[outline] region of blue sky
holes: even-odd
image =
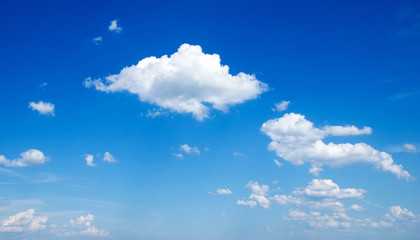
[[[420,166],[419,159],[420,139],[420,83],[420,4],[416,1],[144,1],[94,2],[90,1],[0,2],[0,19],[3,24],[0,42],[0,107],[0,239],[345,239],[417,239],[420,227]]]

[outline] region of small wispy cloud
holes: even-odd
[[[276,166],[281,167],[284,165],[277,160],[278,159],[273,159],[274,162]]]
[[[245,157],[248,155],[235,151],[232,153],[233,156],[238,157]]]
[[[275,104],[275,108],[272,108],[272,112],[273,111],[281,112],[287,110],[289,106],[292,103],[289,101],[283,101],[279,103],[277,103]]]
[[[177,158],[182,159],[183,159],[183,154],[179,153],[173,153],[171,154]]]
[[[111,163],[117,163],[117,162],[113,156],[108,152],[105,152],[104,154],[103,161]]]
[[[232,194],[232,191],[230,189],[226,188],[227,189],[219,188],[221,189],[217,189],[215,193],[211,192],[207,192],[210,194],[215,195],[228,195]]]
[[[199,155],[200,154],[200,150],[196,146],[194,147],[189,146],[188,144],[185,144],[180,146],[180,150],[185,152],[186,153],[191,154],[195,154]]]
[[[92,39],[92,40],[94,44],[99,45],[101,44],[103,40],[102,36],[99,36]]]

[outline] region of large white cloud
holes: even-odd
[[[221,65],[221,60],[219,54],[205,54],[200,46],[196,45],[183,44],[179,47],[178,51],[170,56],[165,55],[160,58],[150,57],[143,59],[136,65],[126,67],[118,74],[108,76],[104,79],[100,79],[93,80],[89,77],[85,81],[85,87],[95,87],[97,91],[112,92],[126,91],[138,95],[140,100],[146,102],[157,105],[162,108],[179,113],[192,113],[195,118],[201,121],[209,116],[209,107],[226,112],[230,106],[244,102],[248,100],[257,98],[262,93],[267,91],[267,85],[257,80],[254,75],[246,74],[242,72],[236,75],[230,75],[228,65]]]
[[[322,128],[317,128],[301,114],[289,113],[280,118],[269,120],[262,125],[261,131],[270,137],[272,141],[269,145],[269,150],[275,151],[278,156],[298,166],[308,161],[312,166],[311,173],[317,175],[322,169],[321,167],[325,165],[332,167],[340,167],[353,164],[362,163],[367,163],[372,164],[379,170],[395,174],[399,179],[412,180],[414,179],[402,166],[395,164],[391,155],[385,152],[381,152],[364,143],[360,143],[352,144],[348,143],[336,144],[331,142],[327,144],[322,140],[328,136],[344,136],[370,134],[372,130],[368,126],[361,129],[354,126],[326,126]]]
[[[13,232],[34,231],[40,230],[46,228],[46,224],[48,220],[48,217],[44,216],[35,216],[35,210],[33,209],[28,209],[27,211],[23,211],[16,214],[7,218],[7,219],[0,221],[0,232]]]
[[[48,159],[41,151],[34,149],[30,149],[20,154],[22,158],[18,158],[13,160],[6,159],[4,155],[0,155],[0,164],[10,167],[24,167],[34,165],[40,165],[45,164],[45,163]]]
[[[29,108],[33,109],[31,110],[37,111],[41,114],[46,115],[50,114],[50,115],[54,116],[54,110],[55,108],[54,104],[47,102],[40,101],[38,102],[30,102],[29,104]]]

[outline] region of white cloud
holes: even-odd
[[[35,110],[39,112],[40,114],[44,114],[45,115],[49,114],[53,116],[54,116],[54,111],[55,107],[54,104],[46,102],[40,101],[38,102],[30,102],[29,104],[29,108],[30,108],[35,111]]]
[[[277,159],[273,159],[274,162],[276,166],[281,167],[283,164],[278,161]]]
[[[303,212],[299,210],[290,210],[288,216],[285,218],[290,221],[297,221],[308,224],[310,227],[319,228],[336,228],[340,227],[345,228],[349,228],[352,224],[348,221],[348,217],[344,213],[335,215],[334,216],[330,216],[326,214],[322,214],[319,212],[315,212],[311,211],[308,213]]]
[[[28,210],[21,212],[20,212],[15,215],[11,216],[4,220],[0,220],[0,232],[13,232],[34,231],[40,230],[46,228],[46,224],[48,220],[48,217],[44,216],[35,216],[35,210],[33,209],[28,209]]]
[[[419,219],[419,215],[417,215],[405,208],[404,209],[399,206],[393,206],[391,207],[390,208],[390,212],[386,215],[391,221],[406,220],[417,220]]]
[[[239,205],[243,205],[252,207],[252,208],[256,206],[257,202],[261,207],[265,208],[269,208],[270,206],[270,200],[266,197],[269,190],[269,187],[266,185],[260,185],[256,182],[250,181],[245,187],[249,189],[250,189],[251,193],[249,197],[250,200],[245,201],[241,200],[238,200],[237,203]]]
[[[117,163],[117,162],[113,156],[108,152],[105,152],[104,155],[103,161],[111,163]]]
[[[366,209],[361,206],[356,204],[352,204],[354,205],[350,206],[350,209],[356,211],[363,211]]]
[[[180,150],[186,152],[184,153],[193,154],[193,153],[199,155],[200,153],[199,149],[197,148],[199,147],[192,147],[187,144],[182,145],[180,146]]]
[[[319,173],[318,169],[325,165],[332,167],[340,167],[353,164],[364,163],[369,163],[374,165],[377,169],[395,174],[400,179],[411,180],[415,179],[401,166],[394,163],[391,155],[385,152],[381,152],[364,143],[349,144],[351,143],[336,144],[331,142],[326,144],[321,140],[328,136],[344,136],[370,134],[371,130],[368,126],[361,129],[354,126],[326,126],[322,128],[313,127],[313,123],[305,119],[305,116],[299,114],[292,113],[283,115],[283,117],[267,121],[261,126],[261,131],[270,137],[272,141],[267,148],[271,151],[275,151],[278,156],[296,165],[300,165],[308,161],[313,167],[313,173]]]
[[[276,111],[280,112],[284,111],[288,109],[288,106],[292,103],[289,101],[283,101],[279,103],[277,103],[275,104],[275,108],[271,109],[274,111]]]
[[[314,167],[311,167],[309,171],[311,175],[312,174],[314,176],[318,176],[320,173],[321,172],[325,170],[323,168],[312,166]]]
[[[252,208],[254,208],[257,204],[257,202],[253,200],[237,200],[237,204],[243,206],[248,206]]]
[[[309,197],[322,198],[335,198],[339,199],[352,198],[364,198],[363,194],[367,191],[363,189],[348,188],[346,189],[340,189],[340,187],[330,179],[313,179],[308,185],[308,186],[303,189],[299,189],[294,192],[298,195],[305,195]]]
[[[94,156],[90,154],[87,154],[85,155],[86,165],[90,167],[94,167],[95,165],[93,162],[93,160]]]
[[[119,33],[123,30],[122,29],[119,25],[118,27],[118,20],[114,19],[116,20],[112,20],[110,23],[109,27],[108,27],[110,31],[114,32]]]
[[[99,37],[96,37],[92,39],[93,41],[93,43],[97,44],[95,45],[100,45],[101,44],[103,40],[102,36],[97,36]]]
[[[231,75],[229,72],[229,67],[220,63],[220,56],[217,54],[204,54],[200,46],[196,45],[182,44],[177,52],[170,56],[165,55],[160,58],[153,57],[149,57],[142,60],[136,65],[126,67],[118,74],[107,76],[105,80],[99,79],[93,80],[90,78],[85,79],[85,86],[88,87],[94,86],[96,90],[106,92],[114,92],[127,91],[138,96],[140,100],[177,113],[191,113],[197,120],[201,121],[209,117],[210,108],[222,111],[227,112],[230,106],[242,103],[248,100],[254,99],[267,90],[267,85],[257,80],[254,75],[249,75],[241,72],[237,75]]]
[[[305,188],[295,188],[297,189],[291,193],[294,195],[281,195],[277,194],[273,196],[268,196],[269,188],[267,185],[261,185],[256,182],[251,181],[245,186],[252,191],[248,199],[254,201],[264,208],[268,208],[273,200],[280,205],[288,205],[305,206],[312,209],[329,209],[335,211],[345,211],[343,203],[338,200],[341,199],[361,199],[366,190],[362,189],[347,188],[343,189],[341,188],[331,180],[327,179],[313,179]],[[249,203],[248,206],[252,206]]]
[[[34,149],[30,149],[20,154],[22,158],[13,159],[15,160],[10,160],[6,159],[4,155],[0,155],[0,164],[10,167],[25,167],[33,165],[40,165],[45,164],[45,163],[48,159],[41,151]]]
[[[216,193],[220,195],[228,195],[232,194],[231,190],[229,189],[217,189]]]
[[[236,151],[232,153],[233,156],[238,157],[246,157],[246,154],[245,154],[238,152],[236,152]]]
[[[76,220],[70,219],[70,222],[69,220],[70,225],[63,225],[61,226],[51,225],[51,233],[55,234],[59,236],[63,236],[67,237],[72,236],[88,236],[105,237],[109,237],[109,231],[104,229],[99,229],[91,223],[94,221],[94,215],[90,214],[85,215],[87,216],[81,216],[75,219]]]
[[[69,220],[70,225],[66,225],[58,226],[54,224],[47,225],[48,220],[48,216],[37,216],[34,209],[28,209],[28,210],[20,212],[3,220],[0,220],[0,232],[31,232],[43,230],[48,230],[48,232],[59,236],[90,236],[109,237],[109,231],[102,229],[100,230],[91,223],[94,221],[94,216],[90,214],[76,218],[75,220],[71,219]]]
[[[153,111],[149,110],[148,111],[146,115],[146,117],[153,118],[155,118],[165,114],[165,113],[160,110],[156,109],[151,110]]]
[[[415,145],[411,144],[404,144],[404,145],[403,147],[410,152],[417,152],[417,149]]]
[[[172,155],[180,159],[183,159],[183,154],[179,153],[172,153]]]
[[[38,86],[42,89],[43,89],[49,84],[46,82],[44,82]]]

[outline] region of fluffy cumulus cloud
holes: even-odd
[[[391,208],[390,206],[390,211],[386,216],[392,221],[418,221],[420,216],[415,214],[407,209],[406,208],[402,208],[399,206],[392,206]]]
[[[22,157],[12,160],[6,159],[4,155],[0,155],[0,164],[1,164],[8,167],[25,167],[35,165],[40,165],[45,164],[45,163],[48,159],[41,151],[34,149],[30,149],[20,154],[21,156]]]
[[[401,230],[412,228],[419,228],[420,216],[406,209],[399,206],[393,206],[389,208],[389,212],[385,214],[379,219],[365,218],[361,219],[353,217],[347,215],[346,210],[361,211],[366,210],[362,206],[355,204],[345,207],[341,200],[346,199],[353,199],[353,201],[363,198],[366,190],[362,189],[348,188],[341,188],[330,179],[313,179],[306,187],[298,188],[289,195],[270,195],[270,188],[266,185],[261,185],[257,182],[250,181],[246,186],[252,193],[247,199],[241,199],[237,200],[237,205],[246,206],[252,208],[259,206],[267,210],[274,203],[284,206],[292,206],[301,208],[305,208],[308,210],[302,210],[294,208],[290,209],[288,214],[284,215],[284,219],[290,221],[296,221],[311,228],[324,229],[340,229],[354,227],[370,227],[374,228],[385,227],[396,227]]]
[[[313,179],[306,187],[298,188],[289,195],[281,195],[277,194],[273,196],[269,196],[269,186],[265,185],[261,185],[256,182],[250,181],[246,186],[246,188],[250,189],[251,193],[247,201],[242,200],[238,200],[238,205],[247,205],[252,207],[259,205],[264,208],[269,208],[272,201],[273,201],[280,205],[288,205],[305,206],[312,209],[330,209],[336,211],[345,211],[343,203],[338,200],[343,199],[359,199],[364,197],[366,190],[362,189],[348,188],[341,188],[330,179]],[[253,200],[255,204],[252,203]]]
[[[33,109],[31,110],[37,111],[41,114],[46,115],[50,114],[50,115],[54,116],[54,110],[55,108],[54,104],[47,102],[40,101],[38,102],[30,102],[29,104],[29,108]]]
[[[385,152],[381,152],[364,143],[358,143],[354,144],[346,143],[337,144],[331,142],[327,144],[322,140],[328,136],[345,136],[369,134],[373,131],[368,127],[358,128],[354,126],[326,126],[322,128],[317,128],[301,114],[290,113],[283,116],[283,117],[267,121],[262,125],[261,130],[263,133],[270,137],[272,141],[268,147],[270,151],[275,151],[278,156],[298,166],[308,161],[312,166],[311,173],[316,175],[323,170],[322,166],[326,165],[332,167],[341,167],[347,165],[362,163],[368,163],[373,165],[379,170],[395,174],[399,179],[412,180],[414,179],[402,166],[395,164],[391,155]]]
[[[21,212],[7,218],[7,219],[0,221],[0,232],[12,232],[35,231],[47,228],[46,227],[46,224],[48,220],[48,217],[44,216],[36,216],[35,214],[35,210],[33,209],[28,209],[28,210]]]
[[[313,179],[308,185],[308,186],[303,189],[299,189],[294,192],[298,195],[305,195],[309,197],[322,198],[334,198],[338,199],[351,198],[362,198],[364,193],[367,191],[363,189],[359,189],[351,188],[342,189],[335,183],[329,179]]]
[[[239,205],[248,206],[254,208],[258,203],[261,207],[265,208],[269,208],[270,206],[270,200],[267,198],[268,196],[269,187],[266,185],[261,185],[257,182],[250,181],[245,187],[248,188],[251,192],[250,197],[249,195],[249,200],[238,200],[237,203]]]
[[[117,162],[113,156],[108,152],[105,152],[104,154],[103,161],[111,163],[117,163]]]
[[[191,113],[197,120],[201,121],[209,117],[210,112],[210,108],[226,112],[230,106],[242,103],[248,100],[254,99],[267,90],[267,85],[257,80],[254,75],[242,73],[235,75],[229,74],[229,67],[225,65],[221,65],[221,60],[219,54],[205,54],[200,46],[196,45],[182,44],[178,51],[170,56],[165,55],[159,58],[154,57],[150,57],[143,59],[136,65],[125,67],[119,74],[111,75],[103,79],[95,79],[87,78],[85,81],[85,87],[94,87],[96,90],[106,92],[117,92],[126,91],[130,93],[138,95],[140,100],[155,105],[173,112],[182,113]]]
[[[118,20],[116,19],[111,21],[109,26],[108,29],[112,32],[118,33],[122,32],[123,29],[118,25]]]
[[[185,152],[186,153],[191,154],[195,154],[199,155],[200,153],[200,152],[198,148],[199,147],[194,146],[196,147],[192,147],[187,144],[182,145],[180,146],[180,150]]]
[[[275,104],[275,108],[272,108],[273,111],[276,111],[281,112],[287,110],[289,106],[292,103],[289,101],[283,101],[279,103],[277,103]]]
[[[86,154],[85,157],[86,165],[90,167],[94,167],[95,165],[93,162],[94,156],[90,154]]]

